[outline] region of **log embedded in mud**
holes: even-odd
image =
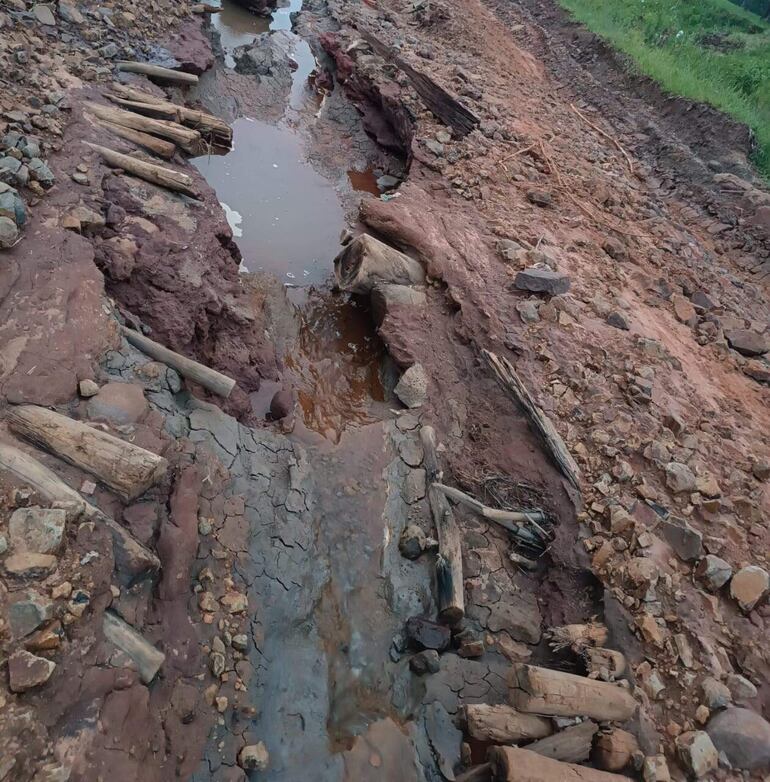
[[[202,149],[202,140],[199,132],[172,121],[156,119],[132,112],[110,106],[106,106],[94,103],[87,103],[85,107],[99,119],[172,141],[182,149],[191,154],[199,154]]]
[[[107,121],[96,119],[95,123],[108,130],[114,134],[135,144],[145,148],[157,155],[166,159],[172,158],[176,148],[174,143],[160,139],[146,133],[124,126]]]
[[[577,725],[571,726],[557,733],[528,745],[528,750],[552,759],[572,763],[587,761],[591,752],[594,737],[598,730],[598,724],[590,720],[585,720]]]
[[[145,684],[149,684],[154,678],[165,661],[165,655],[151,644],[132,627],[115,614],[108,610],[104,612],[103,621],[103,630],[105,637],[133,660],[136,665],[142,680]]]
[[[454,130],[459,137],[463,137],[475,129],[480,123],[480,118],[427,75],[416,70],[399,56],[395,51],[381,42],[377,37],[365,30],[360,30],[362,37],[371,45],[373,50],[383,58],[392,62],[407,76],[413,87],[423,100],[430,111],[443,122]]]
[[[120,71],[140,74],[145,75],[151,79],[188,85],[197,84],[199,80],[197,76],[185,72],[173,70],[159,66],[133,61],[122,61],[117,63],[117,69]]]
[[[601,721],[625,721],[631,718],[638,705],[629,692],[619,686],[559,671],[518,663],[512,666],[508,679],[510,700],[515,708],[525,712],[551,716],[582,716]]]
[[[552,722],[548,719],[535,715],[523,713],[507,705],[466,704],[464,708],[467,731],[471,737],[480,741],[507,744],[544,738],[552,734],[553,730]]]
[[[86,145],[100,153],[107,164],[121,169],[127,173],[138,177],[155,185],[174,191],[182,193],[193,198],[199,198],[193,186],[193,180],[185,174],[174,169],[165,168],[90,142],[85,141]]]
[[[428,486],[429,503],[439,542],[439,552],[437,560],[437,600],[440,619],[449,624],[455,624],[464,617],[464,587],[460,533],[447,498],[432,485],[441,478],[436,448],[435,432],[431,426],[423,426],[421,430],[421,438],[424,451],[424,461]]]
[[[455,776],[455,782],[489,782],[491,779],[491,765],[488,763],[484,763],[473,767],[460,774]]]
[[[219,13],[223,10],[221,6],[216,6],[204,3],[199,3],[191,6],[191,12],[195,14],[214,14]]]
[[[368,234],[361,234],[344,247],[334,260],[335,276],[340,289],[353,293],[368,294],[379,283],[390,283],[408,285],[424,283],[425,273],[420,263]]]
[[[86,516],[102,523],[109,529],[112,539],[115,568],[126,584],[133,583],[145,576],[157,572],[160,568],[160,563],[157,557],[137,540],[124,528],[82,498],[78,492],[67,485],[52,471],[37,460],[16,448],[0,443],[0,469],[5,470],[27,485],[33,488],[40,497],[50,502],[70,502],[82,507]]]
[[[10,409],[7,418],[10,429],[25,439],[47,450],[73,465],[90,473],[112,489],[124,500],[132,501],[165,476],[168,464],[164,458],[95,428],[45,408],[34,406],[22,406]]]
[[[152,358],[166,364],[183,376],[199,384],[208,390],[225,398],[229,396],[236,384],[235,380],[194,360],[185,357],[131,329],[123,327],[122,331],[128,342]]]
[[[497,746],[489,749],[488,756],[493,772],[493,779],[498,782],[629,782],[627,777],[555,760],[542,756],[527,749]]]
[[[499,357],[489,351],[483,350],[483,355],[503,389],[523,408],[529,419],[544,441],[550,453],[565,476],[580,495],[580,471],[564,442],[551,421],[533,399],[510,363],[504,358]]]

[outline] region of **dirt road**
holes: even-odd
[[[0,57],[5,66],[0,173],[0,387],[2,391],[0,555],[0,780],[371,780],[514,779],[493,744],[531,745],[514,767],[559,775],[611,772],[644,780],[760,778],[770,763],[767,633],[770,495],[769,359],[770,193],[750,173],[747,135],[707,108],[690,106],[626,75],[612,54],[546,0],[393,3],[313,0],[255,14],[228,1],[220,14],[170,3],[140,6],[34,5],[15,0],[0,9]],[[353,253],[365,232],[386,243],[412,275],[347,292],[334,286],[334,256]],[[155,361],[126,339],[126,326],[237,381],[227,399],[193,381],[183,360]],[[87,141],[187,174],[192,198],[110,166]],[[39,416],[30,405],[55,409],[66,434],[80,421],[116,439],[117,462],[95,453],[89,437],[23,429],[18,416]],[[430,475],[429,426],[436,434],[440,482],[500,511],[524,511],[510,531],[465,503],[441,505]],[[544,678],[577,673],[578,705],[529,704],[514,681],[534,681],[541,666]],[[552,434],[544,441],[532,416],[495,377],[490,353],[512,366]],[[198,76],[190,87],[121,72],[118,60],[148,62]],[[140,491],[119,491],[139,461],[156,467]],[[211,121],[233,128],[231,146],[204,131]],[[97,121],[108,106],[126,111],[115,125]],[[543,755],[583,768],[539,768]],[[486,707],[510,722],[490,730]],[[127,141],[124,122],[152,136]],[[510,720],[531,720],[519,735]]]

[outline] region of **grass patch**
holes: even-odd
[[[652,78],[667,91],[697,101],[709,104],[752,128],[756,136],[758,148],[754,158],[755,165],[766,178],[770,178],[770,23],[726,0],[558,0],[577,20],[631,58],[640,72]]]

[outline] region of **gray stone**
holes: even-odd
[[[269,754],[264,742],[261,741],[256,744],[244,746],[240,751],[238,755],[238,765],[245,770],[250,771],[265,771],[269,765]]]
[[[757,697],[758,693],[757,689],[753,683],[745,677],[739,674],[731,673],[726,678],[726,683],[734,700],[738,702],[742,702]]]
[[[406,624],[406,633],[409,640],[420,649],[429,649],[440,651],[447,649],[451,641],[451,632],[448,627],[423,617],[411,617]]]
[[[569,276],[549,269],[534,267],[530,267],[519,272],[516,276],[514,283],[516,288],[529,291],[554,295],[564,294],[570,289],[571,281]]]
[[[37,4],[32,7],[32,13],[41,24],[49,26],[56,26],[56,20],[51,6],[46,4]]]
[[[531,593],[522,591],[503,597],[496,602],[488,606],[490,610],[486,625],[487,629],[492,632],[497,632],[504,630],[516,641],[520,641],[531,644],[539,643],[541,636],[542,617],[538,606],[536,597]]]
[[[86,398],[90,398],[99,393],[99,386],[93,379],[84,379],[79,382],[79,392],[81,397]]]
[[[41,685],[48,681],[56,667],[55,663],[44,658],[39,657],[24,650],[17,650],[8,659],[9,683],[11,691],[21,693]]]
[[[620,330],[629,330],[630,328],[629,324],[625,316],[618,311],[613,311],[606,317],[606,322],[611,326]]]
[[[726,561],[715,555],[709,554],[700,561],[696,568],[696,574],[703,582],[706,587],[709,591],[717,591],[729,581],[732,575],[732,567]]]
[[[549,192],[540,190],[532,189],[527,192],[526,195],[527,199],[532,203],[544,207],[550,205],[552,201],[552,197]]]
[[[18,226],[22,226],[26,221],[26,209],[23,201],[19,196],[16,190],[7,186],[6,190],[0,193],[0,216],[9,218]]]
[[[667,486],[675,493],[686,492],[691,492],[695,490],[696,482],[695,476],[691,469],[686,465],[676,462],[669,462],[665,468]]]
[[[113,42],[111,42],[99,48],[99,52],[104,58],[108,59],[112,59],[118,55],[119,51],[117,44]]]
[[[425,549],[427,541],[426,535],[420,527],[416,525],[409,525],[403,530],[399,540],[399,549],[403,557],[411,560],[415,560],[422,554]]]
[[[56,566],[57,560],[55,556],[44,554],[38,554],[30,552],[15,553],[5,559],[3,564],[7,572],[13,576],[24,577],[29,577],[41,575],[48,573]]]
[[[500,239],[497,245],[497,249],[500,255],[506,260],[511,262],[515,262],[519,261],[525,257],[527,252],[523,246],[514,240],[506,239]]]
[[[53,614],[53,602],[46,597],[32,590],[16,594],[8,609],[9,622],[13,638],[18,639],[27,636],[51,618]]]
[[[394,390],[396,395],[406,407],[415,408],[422,406],[426,400],[427,396],[428,379],[425,371],[421,364],[417,363],[407,369],[401,377]]]
[[[19,231],[14,220],[5,216],[0,216],[0,248],[4,249],[12,247],[16,242],[19,235]]]
[[[422,675],[436,673],[440,670],[440,660],[438,652],[432,649],[424,650],[412,656],[409,661],[410,668],[416,675]]]
[[[642,770],[644,782],[671,782],[670,774],[665,756],[660,755],[645,757]]]
[[[732,348],[742,355],[750,357],[759,356],[770,351],[770,340],[766,335],[762,335],[755,332],[744,329],[738,329],[725,332],[725,337]]]
[[[718,753],[708,733],[704,731],[690,731],[677,736],[676,743],[678,756],[685,767],[697,780],[718,769]]]
[[[381,175],[376,181],[378,188],[383,191],[388,190],[395,188],[400,184],[401,180],[397,177],[390,175]]]
[[[22,165],[21,161],[12,156],[7,156],[0,158],[0,179],[7,182],[15,178],[15,176],[21,167]]]
[[[8,544],[7,539],[4,535],[0,534],[0,555],[5,554],[8,549]]]
[[[741,609],[747,613],[753,610],[766,595],[770,589],[770,577],[765,570],[757,566],[747,566],[738,571],[733,577],[730,583],[730,594],[738,603]]]
[[[248,638],[246,634],[238,634],[232,637],[232,645],[235,650],[242,652],[246,652],[248,648]]]
[[[703,554],[702,534],[690,526],[682,519],[672,517],[665,520],[661,520],[658,529],[662,536],[675,552],[680,559],[687,562],[698,560]]]
[[[45,188],[49,188],[54,184],[55,178],[53,173],[49,167],[39,158],[32,158],[29,162],[29,169],[33,178],[37,181]]]
[[[450,780],[454,779],[454,769],[459,765],[463,733],[454,724],[450,715],[440,701],[435,701],[425,707],[425,729],[439,768],[444,778]]]
[[[705,729],[719,753],[724,753],[731,765],[735,768],[748,770],[765,769],[770,765],[770,724],[757,713],[748,709],[735,707],[727,709],[712,717]]]
[[[728,687],[724,684],[712,677],[707,677],[701,684],[703,695],[703,702],[711,711],[715,711],[726,708],[731,703],[732,699],[731,693]]]
[[[537,302],[532,300],[526,300],[517,303],[516,308],[521,318],[524,323],[534,323],[540,320],[539,310]]]
[[[27,552],[41,554],[56,554],[61,546],[66,520],[66,513],[63,509],[53,508],[42,508],[35,506],[27,508],[20,508],[14,511],[9,521],[9,532],[11,544],[15,552]]]
[[[143,387],[137,384],[114,382],[106,384],[100,388],[97,394],[90,398],[87,407],[88,416],[93,420],[104,420],[114,424],[122,425],[137,422],[143,418],[148,409],[148,404],[144,396]]]
[[[81,24],[85,21],[83,16],[76,6],[66,2],[60,2],[58,6],[59,16],[65,21],[75,24]]]

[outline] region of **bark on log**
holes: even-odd
[[[528,750],[514,747],[499,747],[491,747],[487,755],[493,770],[493,779],[497,782],[629,782],[627,777],[551,759]]]
[[[637,704],[630,693],[618,686],[559,671],[518,663],[512,666],[509,676],[509,695],[513,706],[520,711],[551,716],[582,716],[601,721],[625,721],[631,718],[636,710]]]
[[[193,198],[198,198],[198,194],[193,186],[193,180],[185,174],[174,169],[165,168],[90,142],[85,141],[85,144],[99,153],[108,165],[121,169],[127,173],[140,178],[155,185],[174,191],[182,193]]]
[[[160,562],[158,558],[131,535],[130,532],[83,499],[78,492],[67,485],[52,471],[37,460],[12,446],[0,444],[0,468],[10,472],[19,480],[32,487],[41,497],[51,502],[66,501],[75,503],[83,507],[86,516],[102,523],[109,528],[112,538],[115,570],[121,577],[122,582],[129,585],[160,569]]]
[[[555,734],[528,745],[526,749],[549,758],[565,762],[576,763],[588,760],[592,747],[593,739],[598,730],[598,724],[590,720],[586,720],[577,725],[571,726]]]
[[[191,154],[199,154],[203,148],[201,135],[198,131],[184,126],[176,122],[150,118],[134,112],[94,103],[87,103],[85,107],[99,119],[172,141],[182,149]]]
[[[440,620],[449,624],[455,624],[464,617],[464,587],[460,533],[450,505],[445,496],[432,485],[441,478],[436,448],[435,432],[431,426],[423,426],[421,430],[421,439],[424,451],[424,463],[427,479],[429,503],[439,542],[439,552],[437,560],[437,600]]]
[[[467,731],[471,737],[478,740],[504,744],[516,743],[544,738],[554,733],[551,720],[534,715],[520,712],[509,705],[466,704],[464,708]]]
[[[145,148],[157,155],[165,159],[170,159],[174,154],[176,147],[174,143],[160,139],[152,135],[104,120],[96,119],[93,121],[98,125],[108,130],[114,134],[137,145]]]
[[[122,61],[117,63],[117,67],[118,71],[135,73],[145,75],[149,78],[165,82],[177,83],[187,85],[197,84],[199,80],[196,75],[191,74],[145,63],[133,61]]]
[[[107,610],[103,616],[103,631],[106,638],[131,658],[136,664],[140,677],[145,684],[149,684],[154,678],[165,661],[165,654],[151,644],[131,626],[111,611]]]
[[[373,287],[379,283],[391,283],[407,285],[424,283],[425,273],[420,263],[368,234],[361,234],[344,247],[334,260],[335,276],[340,289],[354,293],[369,294]]]
[[[510,363],[505,358],[501,358],[489,351],[483,350],[483,355],[501,386],[524,410],[530,421],[542,438],[549,452],[558,466],[580,496],[580,471],[563,440],[548,417],[535,402]]]
[[[476,128],[480,122],[480,118],[428,76],[416,70],[399,56],[396,51],[385,45],[376,37],[367,31],[360,28],[360,33],[378,55],[394,63],[405,73],[415,90],[421,97],[431,112],[443,122],[454,130],[458,136],[463,137]]]
[[[235,380],[194,360],[185,357],[175,352],[131,329],[123,327],[122,331],[128,342],[152,358],[168,365],[185,377],[199,384],[208,390],[225,398],[229,396],[236,384]]]
[[[22,406],[10,409],[7,420],[12,431],[68,462],[93,475],[116,492],[123,500],[132,501],[165,476],[168,465],[166,459],[102,431],[45,408],[34,406]]]

